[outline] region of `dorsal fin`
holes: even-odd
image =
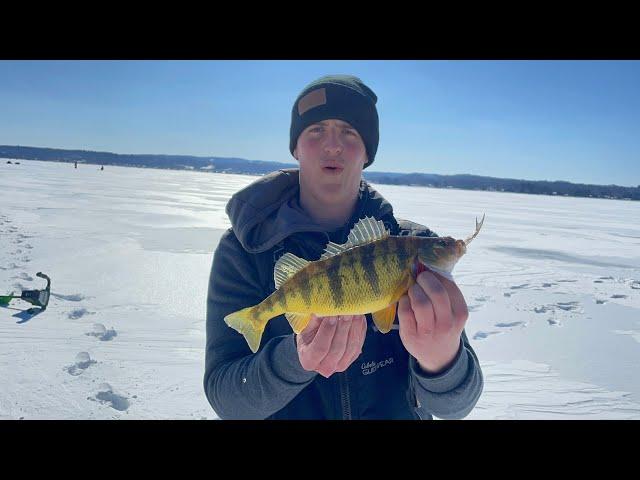
[[[287,251],[283,256],[279,258],[274,267],[274,279],[276,290],[287,280],[300,270],[307,266],[310,262],[295,255]]]
[[[341,245],[331,242],[328,243],[326,248],[320,259],[322,260],[339,254],[353,247],[366,244],[386,238],[389,234],[383,222],[372,217],[365,217],[357,222],[349,233],[347,242]]]

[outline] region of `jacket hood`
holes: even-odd
[[[230,219],[234,233],[245,250],[251,253],[264,252],[294,233],[303,232],[325,232],[325,228],[313,222],[301,209],[296,207],[299,190],[299,169],[281,169],[264,176],[234,194],[228,202],[225,210]],[[393,217],[392,206],[362,178],[361,181],[359,199],[355,214],[349,228],[360,218],[366,215],[381,219],[388,216]]]

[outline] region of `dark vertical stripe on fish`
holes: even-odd
[[[256,316],[260,316],[262,314],[268,313],[272,311],[273,309],[274,298],[273,295],[271,295],[265,299],[259,306],[256,310]]]
[[[358,262],[356,252],[357,251],[353,250],[345,254],[344,253],[343,264],[343,270],[344,274],[353,279],[356,284],[360,284],[361,280],[356,266]]]
[[[376,246],[375,256],[387,257],[390,252],[389,247],[389,242],[388,239],[387,239],[376,241],[374,245]],[[386,262],[386,257],[385,260]]]
[[[280,289],[279,289],[273,294],[275,295],[277,300],[277,304],[282,310],[286,312],[287,310],[287,290],[286,288],[283,284]]]
[[[361,248],[357,248],[352,251],[354,278],[358,285],[364,283],[364,278],[360,274],[358,266],[362,267],[361,258],[362,260]]]
[[[383,241],[384,245],[384,250],[385,254],[384,263],[388,269],[397,272],[395,273],[402,271],[404,263],[401,257],[401,253],[398,249],[398,243],[396,239],[389,237]]]
[[[330,292],[335,306],[340,308],[343,304],[344,300],[344,292],[340,273],[340,268],[342,263],[343,255],[337,255],[327,260],[327,267],[325,271],[329,281]]]
[[[395,240],[396,252],[395,259],[396,257],[397,267],[398,271],[402,271],[405,267],[408,258],[408,254],[407,243],[404,238],[399,238]]]
[[[259,304],[256,308],[252,309],[251,314],[252,315],[250,315],[254,325],[256,326],[260,325],[260,317],[263,310],[264,306],[263,304]]]
[[[380,284],[377,272],[376,272],[374,263],[375,259],[374,254],[374,248],[375,244],[369,244],[361,247],[361,262],[365,275],[366,280],[370,285],[375,295],[380,295]]]
[[[376,273],[379,279],[383,279],[382,280],[384,284],[385,277],[392,273],[388,264],[390,260],[389,255],[391,253],[389,249],[389,244],[387,240],[381,240],[383,241],[378,241],[373,244],[374,245],[373,256],[375,260],[374,262],[374,266],[376,269]]]
[[[298,286],[299,286],[300,293],[307,307],[311,307],[311,288],[309,270],[309,265],[298,272],[299,278]]]

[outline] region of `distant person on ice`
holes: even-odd
[[[463,296],[456,284],[428,270],[418,274],[417,283],[400,299],[392,330],[383,335],[375,328],[370,314],[315,318],[296,336],[284,315],[269,320],[256,353],[252,352],[243,336],[223,321],[228,314],[259,303],[275,291],[274,264],[286,251],[311,262],[319,259],[329,241],[343,244],[355,223],[367,216],[383,222],[392,235],[438,236],[425,226],[395,217],[391,205],[361,177],[362,170],[373,163],[379,142],[377,96],[357,77],[337,75],[320,78],[303,89],[292,106],[289,149],[300,168],[281,170],[265,176],[233,195],[226,208],[232,226],[222,237],[214,254],[208,290],[204,390],[211,405],[221,419],[402,419],[463,418],[475,407],[484,386],[479,361],[463,330],[469,313]]]

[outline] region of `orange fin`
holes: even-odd
[[[380,332],[385,333],[389,332],[394,321],[396,314],[397,306],[397,302],[396,302],[382,310],[372,313],[373,320],[376,326]]]
[[[298,313],[287,312],[285,315],[294,332],[298,334],[306,327],[311,319],[311,314],[302,313]]]

